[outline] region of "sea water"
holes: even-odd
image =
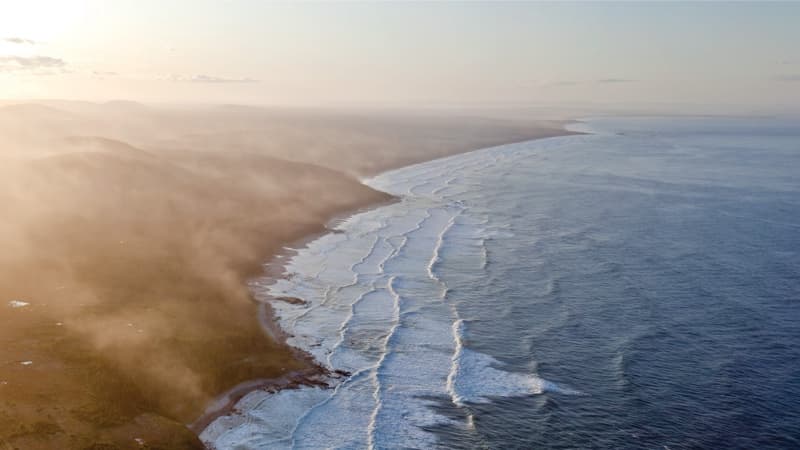
[[[792,120],[727,118],[597,118],[572,127],[590,133],[499,146],[395,170],[366,181],[372,187],[397,195],[399,202],[352,216],[301,250],[286,264],[286,278],[257,280],[252,287],[260,300],[283,296],[304,298],[306,304],[272,303],[291,344],[311,353],[322,365],[348,374],[331,380],[331,388],[309,387],[272,393],[253,391],[239,402],[234,413],[214,421],[200,437],[217,449],[244,448],[787,448],[800,446],[800,128]]]

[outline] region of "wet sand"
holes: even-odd
[[[415,162],[496,144],[564,134],[559,122],[437,115],[267,110],[237,107],[157,108],[131,103],[102,104],[51,102],[45,105],[12,105],[0,108],[0,201],[4,206],[4,219],[0,226],[0,358],[0,448],[203,448],[187,424],[194,423],[194,430],[249,389],[289,387],[301,383],[313,383],[321,368],[282,341],[279,330],[267,328],[269,309],[253,301],[246,282],[264,271],[263,263],[290,243],[322,231],[331,217],[392,199],[359,183],[356,177]]]

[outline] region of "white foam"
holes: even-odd
[[[300,418],[311,408],[329,396],[323,389],[307,387],[307,388],[283,390],[276,393],[269,393],[262,391],[251,392],[239,401],[236,406],[237,413],[221,417],[213,422],[201,433],[200,437],[204,442],[212,443],[214,448],[220,449],[231,448],[291,448],[292,434]]]
[[[236,404],[237,413],[218,418],[201,435],[201,439],[215,448],[428,448],[436,445],[436,438],[426,428],[451,421],[430,408],[436,402],[450,402],[457,407],[490,401],[492,397],[532,395],[557,388],[532,374],[509,372],[493,357],[469,349],[464,343],[465,323],[448,294],[447,278],[438,272],[447,266],[450,254],[468,276],[482,276],[489,260],[485,240],[511,236],[511,230],[488,229],[488,213],[470,209],[469,196],[479,195],[481,174],[490,167],[514,164],[515,159],[530,157],[532,149],[513,145],[488,149],[389,172],[364,182],[375,188],[403,197],[401,202],[354,215],[335,226],[337,231],[314,240],[287,261],[284,279],[254,282],[251,286],[257,298],[300,297],[305,302],[272,302],[280,326],[290,335],[289,344],[304,349],[329,368],[349,371],[351,375],[343,380],[332,379],[333,388],[307,387],[270,393],[253,391]]]
[[[545,392],[555,392],[571,395],[579,395],[579,391],[569,389],[543,379],[531,374],[511,372],[499,369],[502,365],[499,361],[488,355],[474,351],[464,347],[463,342],[465,334],[465,321],[457,320],[452,327],[454,340],[457,344],[457,349],[452,359],[452,368],[448,378],[448,389],[456,405],[463,406],[469,403],[485,403],[490,401],[492,397],[513,397],[538,394]]]
[[[30,304],[31,303],[19,300],[13,300],[8,302],[8,306],[12,308],[21,308],[29,306]]]

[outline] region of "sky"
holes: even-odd
[[[399,104],[584,104],[655,103],[733,105],[779,109],[800,106],[800,2],[775,3],[665,2],[588,3],[374,2],[343,3],[271,2],[257,0],[0,0],[0,99],[48,98],[94,100],[124,99],[155,102],[217,102],[276,105]]]

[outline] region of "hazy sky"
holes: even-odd
[[[683,102],[787,107],[800,104],[800,2],[778,4],[752,3],[500,3],[273,3],[257,0],[100,0],[72,1],[0,0],[0,98],[128,99],[150,101],[244,102],[269,104],[420,103],[545,102]]]

